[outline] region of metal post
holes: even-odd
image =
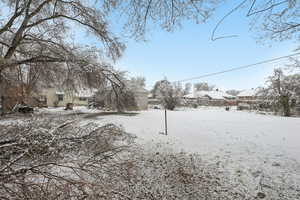
[[[168,133],[167,122],[167,109],[165,109],[165,135],[169,134]]]

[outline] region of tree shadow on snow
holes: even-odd
[[[84,118],[89,119],[94,118],[100,116],[116,115],[121,116],[127,116],[129,117],[138,115],[140,113],[132,112],[98,112],[100,113],[95,113],[89,114],[83,117]]]

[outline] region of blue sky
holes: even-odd
[[[122,58],[115,63],[116,68],[128,71],[130,76],[145,76],[147,83],[147,89],[151,89],[156,81],[160,80],[166,77],[171,81],[179,80],[219,71],[238,66],[249,64],[276,57],[291,54],[296,47],[295,41],[275,42],[266,41],[264,45],[262,42],[257,42],[257,33],[249,30],[251,19],[245,18],[246,10],[242,10],[231,15],[221,26],[218,31],[218,35],[235,34],[239,37],[212,41],[210,39],[212,31],[219,19],[227,13],[234,4],[230,5],[220,8],[207,23],[198,25],[191,22],[185,22],[180,30],[171,33],[156,29],[151,30],[146,34],[147,42],[138,42],[129,39],[126,44],[127,48]],[[193,81],[190,83],[201,82],[207,82],[225,90],[230,89],[245,89],[252,88],[263,85],[266,81],[266,77],[270,75],[275,67],[285,66],[286,60],[280,62],[276,62],[212,77]]]

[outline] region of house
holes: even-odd
[[[183,98],[184,99],[189,102],[193,102],[198,104],[200,105],[219,106],[230,105],[234,105],[236,101],[236,97],[228,94],[227,93],[220,90],[215,90],[211,91],[194,91],[192,94],[184,95]]]
[[[94,91],[90,89],[82,89],[77,91],[73,90],[60,90],[56,88],[50,88],[42,90],[42,96],[41,94],[40,100],[44,102],[44,104],[50,107],[55,107],[57,106],[62,107],[66,106],[67,103],[73,103],[74,105],[81,106],[87,106],[94,95],[95,91]]]
[[[259,90],[256,88],[257,89],[251,88],[253,89],[245,90],[241,91],[237,96],[239,101],[255,101],[257,100],[259,96],[258,94]]]
[[[245,90],[241,91],[237,96],[238,98],[238,103],[247,103],[253,105],[263,103],[261,102],[265,101],[263,93],[262,93],[260,88],[251,88],[253,89]]]
[[[199,94],[199,92],[194,92],[183,96],[183,104],[186,105],[208,105],[209,103],[209,98]]]
[[[196,100],[197,99],[197,95],[194,93],[189,93],[191,94],[187,94],[183,96],[183,99],[190,100]]]
[[[224,92],[220,90],[214,90],[212,91],[197,91],[196,94],[201,97],[206,97],[210,100],[234,100],[235,98],[235,96],[230,95],[225,92]]]
[[[227,93],[217,89],[218,90],[206,91],[199,91],[197,92],[200,97],[204,98],[208,98],[208,105],[213,106],[218,106],[235,105],[236,103],[236,97],[228,94]]]
[[[261,93],[259,88],[255,88],[250,89],[241,91],[237,96],[238,98],[238,109],[251,109],[249,110],[256,109],[260,109],[267,108],[270,106],[267,102],[269,101],[264,99],[262,93]]]

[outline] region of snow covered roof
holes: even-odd
[[[191,94],[184,95],[184,98],[195,98],[208,97],[212,99],[221,100],[225,99],[226,98],[235,98],[234,96],[230,95],[225,92],[221,91],[217,91],[213,90],[215,91],[197,91]]]
[[[182,97],[190,99],[195,98],[196,98],[194,94],[195,93],[193,93],[185,95]]]
[[[58,95],[64,95],[65,93],[61,91],[56,91],[55,94]]]
[[[212,99],[220,99],[220,100],[224,99],[223,93],[219,91],[198,91],[197,93],[199,97],[204,97],[206,96],[211,98]]]
[[[251,88],[253,89],[245,90],[242,91],[236,96],[241,97],[248,97],[257,96],[258,90],[259,89],[255,89]]]
[[[93,89],[80,89],[82,90],[78,90],[76,93],[76,96],[85,98],[89,98],[93,96],[97,90]]]

